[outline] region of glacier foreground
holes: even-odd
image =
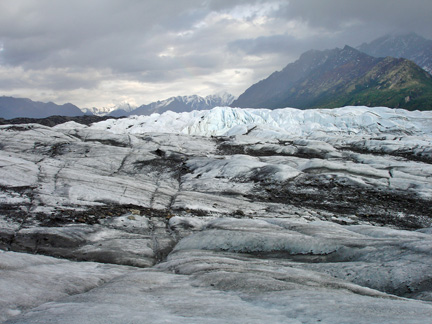
[[[69,122],[51,128],[35,124],[0,126],[0,321],[7,323],[405,323],[432,323],[432,113],[377,108],[351,107],[329,110],[321,109],[305,111],[291,109],[267,110],[218,107],[211,110],[177,114],[171,112],[106,121],[87,126]]]

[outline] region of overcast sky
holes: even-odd
[[[388,33],[413,32],[432,40],[432,0],[311,0],[258,1],[224,0],[0,0],[0,95],[30,98],[34,100],[62,103],[71,102],[82,108],[109,106],[124,102],[138,105],[178,95],[206,95],[221,91],[227,91],[237,96],[253,84],[297,59],[305,50],[341,47],[345,45],[357,46]]]

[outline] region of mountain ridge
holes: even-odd
[[[272,73],[269,77],[253,85],[244,92],[231,106],[243,108],[274,108],[292,107],[304,109],[313,108],[332,108],[350,105],[383,106],[395,108],[418,109],[432,109],[432,80],[429,74],[409,60],[400,58],[379,58],[373,57],[347,45],[342,49],[338,48],[330,50],[318,51],[314,50],[306,52],[296,61],[289,64],[281,71]]]
[[[163,113],[169,110],[175,112],[189,112],[195,110],[206,110],[211,109],[217,106],[228,106],[234,101],[235,97],[227,92],[221,92],[216,94],[210,95],[203,97],[196,95],[171,97],[165,100],[161,100],[137,107],[136,109],[129,111],[121,109],[116,110],[109,113],[109,116],[120,117],[120,116],[143,115],[150,115],[154,113]]]
[[[405,58],[414,62],[429,73],[432,73],[432,41],[424,38],[414,33],[409,33],[407,34],[389,34],[376,39],[369,43],[364,43],[355,48],[369,55],[376,57],[382,57],[391,56],[397,58]]]
[[[129,112],[137,108],[137,106],[132,105],[127,102],[123,102],[114,106],[105,106],[101,108],[96,107],[88,108],[81,108],[82,111],[87,115],[105,116],[115,111],[122,111]]]
[[[47,103],[36,101],[26,98],[19,98],[4,96],[0,96],[0,118],[9,119],[24,117],[33,118],[43,118],[55,115],[71,116],[81,116],[85,114],[76,106],[70,103],[59,105],[52,102]]]
[[[224,92],[204,97],[196,95],[172,97],[136,107],[124,101],[115,106],[79,108],[72,104],[57,105],[51,102],[46,103],[36,102],[26,98],[0,97],[0,118],[10,119],[23,117],[32,118],[43,118],[57,115],[70,116],[91,115],[117,117],[136,115],[150,115],[154,113],[160,114],[169,110],[176,112],[188,112],[194,110],[205,110],[220,106],[236,106],[246,108],[270,108],[295,107],[304,109],[326,107],[340,107],[348,105],[384,106],[396,108],[417,109],[432,109],[432,91],[430,79],[424,75],[416,66],[400,59],[410,60],[428,73],[432,73],[432,41],[414,33],[386,35],[354,48],[347,45],[343,49],[310,50],[302,54],[299,59],[251,86],[237,100],[230,94]],[[395,57],[394,61],[387,57]]]

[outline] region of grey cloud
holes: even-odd
[[[37,70],[25,70],[11,68],[13,69],[0,70],[0,89],[4,90],[12,90],[18,88],[50,89],[56,91],[70,90],[80,88],[87,88],[89,89],[97,87],[102,76],[94,70],[63,70],[53,69],[45,70],[43,74]]]
[[[116,56],[122,55],[126,60],[130,54],[140,50],[151,50],[152,43],[148,44],[149,48],[141,48],[154,36],[159,34],[163,40],[165,32],[188,27],[200,19],[205,13],[199,10],[199,1],[164,1],[162,5],[161,1],[73,1],[69,2],[40,0],[37,7],[33,5],[24,6],[19,10],[5,10],[8,5],[3,2],[0,8],[0,30],[0,38],[5,48],[3,58],[6,63],[14,65],[26,64],[30,66],[34,64],[49,66],[68,66],[72,64],[94,65],[103,63],[108,64],[110,56],[115,60]],[[70,52],[63,60],[62,52]],[[18,4],[27,2],[17,0]]]
[[[251,74],[261,78],[281,68],[307,50],[340,47],[346,44],[356,46],[390,32],[404,28],[432,39],[430,16],[432,1],[410,0],[366,0],[362,1],[338,0],[166,0],[77,0],[73,1],[53,0],[15,0],[0,2],[0,60],[0,66],[22,69],[20,73],[0,76],[0,91],[13,88],[41,88],[61,91],[65,89],[95,89],[105,80],[137,81],[143,83],[156,83],[174,92],[170,84],[177,82],[184,87],[178,89],[178,94],[194,92],[184,80],[200,78],[203,83],[218,89],[224,87],[210,78],[221,71],[238,69],[249,70],[243,80],[249,84],[235,86],[246,89],[251,83]],[[279,8],[264,11],[267,18],[255,25],[254,19],[261,15],[259,5],[266,5],[279,2]],[[223,15],[255,6],[255,11],[235,19]],[[295,28],[307,28],[309,32],[297,34],[290,29],[292,21],[303,22]],[[245,60],[245,55],[259,56],[257,60]],[[212,15],[218,15],[218,19],[211,20]],[[77,73],[63,71],[82,71]]]
[[[432,5],[432,1],[428,0],[412,0],[408,1],[404,0],[365,0],[361,1],[353,0],[293,0],[286,3],[279,13],[279,17],[290,19],[303,19],[313,26],[326,28],[336,30],[343,28],[346,23],[357,21],[361,23],[357,28],[363,28],[371,24],[380,28],[384,28],[388,31],[410,30],[422,34],[426,37],[432,38],[431,19]]]
[[[279,34],[279,35],[264,36],[256,38],[248,39],[240,39],[229,43],[227,48],[231,51],[238,51],[243,52],[250,55],[258,55],[266,53],[290,53],[299,51],[298,47],[303,43],[292,36],[288,35],[283,35]]]
[[[306,36],[289,34],[290,30],[280,33],[252,38],[237,39],[227,44],[227,49],[232,53],[252,55],[263,55],[271,53],[280,55],[281,68],[291,61],[293,57],[297,57],[302,53],[310,49],[325,49],[339,47],[346,45],[357,46],[364,42],[368,42],[385,34],[397,32],[407,32],[414,31],[426,37],[432,38],[432,32],[430,16],[432,9],[432,1],[415,0],[411,1],[400,0],[386,1],[367,0],[363,1],[337,0],[293,0],[281,2],[278,12],[274,12],[273,18],[281,22],[296,21],[304,24],[314,32]],[[282,56],[287,57],[284,62]]]
[[[303,53],[311,49],[331,49],[337,47],[342,47],[347,44],[354,47],[360,45],[360,42],[365,41],[370,39],[371,30],[352,28],[347,28],[335,35],[332,34],[328,35],[314,35],[303,39],[286,34],[279,34],[254,38],[240,39],[228,43],[227,47],[229,51],[240,54],[255,55],[276,54],[287,57],[287,59],[299,57]],[[383,29],[383,33],[387,32]],[[376,33],[376,28],[373,29]]]
[[[168,43],[174,43],[185,48],[200,50],[212,48],[216,51],[222,49],[217,42],[220,34],[224,32],[224,26],[218,26],[199,38],[177,40],[168,34],[190,29],[211,11],[226,11],[241,5],[250,5],[267,1],[204,1],[196,0],[170,1],[102,0],[54,1],[46,0],[32,1],[16,0],[14,5],[4,2],[0,6],[0,37],[5,49],[1,55],[3,63],[30,68],[63,67],[90,67],[111,68],[118,73],[136,72],[140,70],[151,70],[165,62],[158,55]],[[303,0],[281,1],[280,12],[273,12],[274,18],[282,20],[301,19],[313,27],[319,27],[331,30],[336,34],[337,40],[322,37],[315,39],[298,40],[283,33],[254,39],[238,40],[229,44],[229,50],[239,49],[243,46],[245,51],[257,54],[272,51],[279,53],[303,50],[323,47],[323,38],[330,46],[344,42],[356,45],[356,36],[359,43],[369,39],[358,37],[360,33],[355,31],[348,38],[344,24],[357,19],[365,24],[354,27],[360,29],[368,29],[367,22],[373,21],[375,30],[390,31],[409,22],[419,24],[431,11],[417,8],[432,8],[432,2],[416,0],[410,2],[398,0],[391,1]],[[424,28],[431,27],[428,22]],[[415,20],[413,12],[417,11]]]

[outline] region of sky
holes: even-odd
[[[203,96],[225,91],[238,96],[253,84],[297,59],[301,53],[311,49],[327,49],[349,45],[354,47],[389,33],[413,32],[432,40],[432,0],[271,0],[267,1],[217,0],[0,0],[0,95],[29,98],[33,100],[62,104],[69,101],[81,108],[108,107],[127,102],[133,105],[141,105],[175,96],[196,94]]]

